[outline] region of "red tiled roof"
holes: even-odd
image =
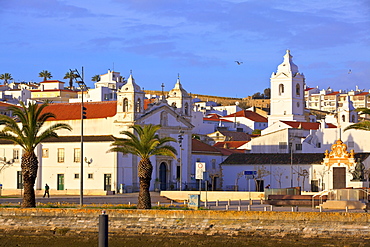
[[[213,145],[215,147],[231,149],[236,149],[241,146],[245,144],[246,143],[248,143],[248,141],[226,141],[224,142],[218,142]]]
[[[201,152],[216,153],[220,153],[217,149],[211,146],[196,139],[192,139],[192,152]]]
[[[314,89],[316,88],[306,88],[305,91],[308,91]]]
[[[41,83],[63,83],[64,85],[65,82],[57,80],[48,80],[40,82]]]
[[[223,116],[220,115],[215,113],[211,113],[207,115],[206,118],[214,119],[218,119]]]
[[[53,104],[49,104],[43,111],[54,113],[57,117],[49,121],[66,120],[72,120],[81,119],[81,103],[57,103]],[[109,117],[113,117],[116,113],[117,105],[116,101],[104,101],[100,102],[85,102],[83,106],[87,108],[86,113],[87,119],[105,118]]]
[[[232,122],[230,123],[234,122],[229,120],[224,119],[220,119],[208,118],[203,118],[204,121],[209,121],[218,122],[222,121],[220,122]]]
[[[153,103],[157,100],[154,98],[150,99],[144,99],[144,109],[146,110],[148,107],[148,105]]]
[[[370,94],[369,92],[364,92],[354,95],[354,97],[359,96],[367,95]]]
[[[286,124],[292,127],[293,128],[297,128],[309,130],[311,129],[316,130],[320,128],[320,123],[312,122],[304,122],[286,121],[281,121],[281,122]],[[330,128],[337,128],[334,124],[328,123],[327,122],[327,127]]]
[[[230,114],[224,117],[244,117],[249,119],[255,122],[268,122],[267,118],[262,116],[259,114],[255,112],[247,110],[243,110],[232,114]]]
[[[336,95],[341,93],[338,91],[337,92],[333,92],[325,95]]]
[[[20,108],[21,107],[13,104],[2,102],[0,102],[0,107],[6,107],[15,106]]]

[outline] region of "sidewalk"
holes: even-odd
[[[252,200],[253,204],[249,205],[250,201],[243,200],[241,201],[231,201],[229,206],[229,201],[220,201],[216,207],[216,202],[208,202],[206,206],[204,202],[200,202],[200,206],[204,208],[206,207],[211,210],[224,210],[239,211],[263,211],[298,212],[320,212],[320,209],[308,207],[294,207],[296,206],[272,207],[267,204],[261,204],[261,200]],[[138,198],[138,193],[127,193],[123,194],[110,195],[98,196],[84,196],[83,199],[85,205],[92,204],[137,204]],[[52,194],[50,198],[36,197],[36,202],[45,203],[67,203],[80,205],[80,196],[60,196],[62,195],[54,196]],[[168,199],[160,196],[158,192],[151,192],[152,206],[163,205],[183,205],[183,202],[172,202]],[[19,198],[0,198],[0,204],[11,203],[17,204],[22,202],[22,198],[18,197]],[[344,210],[322,209],[322,212],[347,212]],[[355,213],[359,212],[364,214],[365,210],[348,210],[348,212]]]

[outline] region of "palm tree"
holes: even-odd
[[[8,140],[21,146],[24,152],[22,156],[21,163],[22,175],[23,177],[24,191],[22,207],[36,207],[34,186],[38,168],[38,160],[34,150],[38,144],[47,138],[52,137],[58,137],[56,131],[62,129],[72,130],[72,129],[68,124],[60,123],[53,124],[41,132],[41,129],[46,121],[51,118],[55,118],[54,114],[43,110],[48,106],[48,102],[38,105],[35,103],[29,103],[27,107],[21,100],[21,107],[14,106],[8,107],[13,113],[14,118],[4,115],[0,115],[0,123],[5,125],[3,129],[0,133],[0,139]]]
[[[45,81],[47,81],[45,80],[52,78],[52,76],[50,72],[46,70],[44,70],[39,73],[39,77],[42,77],[44,82]]]
[[[150,156],[160,155],[164,155],[176,158],[177,153],[175,148],[167,144],[169,142],[176,142],[175,138],[167,137],[160,138],[156,132],[162,127],[159,125],[154,125],[150,124],[143,127],[139,125],[135,125],[131,126],[135,133],[128,131],[123,131],[119,133],[125,135],[129,138],[118,139],[110,146],[115,146],[107,152],[120,152],[123,154],[131,154],[139,156],[141,159],[138,165],[138,174],[140,185],[137,209],[151,209],[151,200],[149,190],[153,167],[150,160]]]
[[[5,73],[0,75],[0,80],[4,80],[4,85],[8,84],[8,80],[13,80],[13,79],[10,73]]]
[[[349,126],[344,129],[344,131],[351,129],[361,130],[370,131],[370,121],[362,121],[357,123],[356,123]],[[357,108],[356,111],[361,112],[359,113],[360,115],[365,114],[370,114],[370,108]]]
[[[91,80],[96,82],[100,81],[100,75],[94,75],[91,79]]]
[[[72,89],[73,87],[73,80],[79,76],[72,71],[69,72],[67,72],[64,77],[63,79],[69,79],[69,89]]]

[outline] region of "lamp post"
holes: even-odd
[[[291,181],[290,186],[293,187],[293,140],[295,139],[291,138],[288,140],[290,140],[289,144],[290,150],[290,175]]]
[[[180,150],[180,164],[179,181],[179,190],[182,191],[182,144],[184,132],[185,131],[181,130],[179,132],[178,139]]]
[[[82,69],[82,76],[81,76],[76,68],[74,71],[71,70],[72,73],[73,71],[76,75],[76,83],[79,85],[81,93],[81,136],[80,165],[80,205],[82,208],[83,204],[83,161],[84,163],[83,156],[84,139],[83,136],[84,132],[83,131],[84,123],[83,119],[87,118],[86,117],[86,108],[84,107],[84,103],[83,96],[84,92],[87,88],[87,87],[83,79],[83,66]],[[81,80],[77,80],[78,77]]]

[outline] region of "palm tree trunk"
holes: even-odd
[[[34,186],[37,174],[38,166],[38,160],[34,152],[26,152],[22,157],[21,165],[23,178],[23,183],[24,191],[22,204],[21,206],[25,208],[31,207],[35,207],[36,206],[35,195]]]
[[[151,199],[149,191],[150,184],[153,167],[149,159],[143,159],[139,161],[138,172],[138,178],[139,176],[140,187],[138,199],[138,203],[137,208],[140,209],[151,209]]]

